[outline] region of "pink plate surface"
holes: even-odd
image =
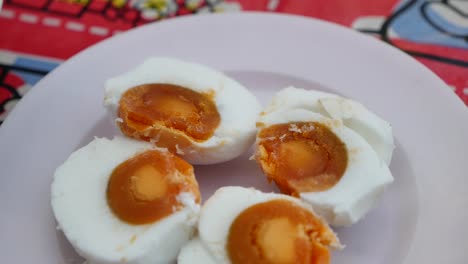
[[[116,134],[102,107],[104,80],[131,69],[149,56],[163,55],[199,62],[222,70],[248,87],[264,104],[280,88],[290,85],[333,92],[357,99],[392,123],[397,146],[391,166],[395,179],[378,208],[356,225],[336,230],[347,248],[333,254],[335,264],[464,263],[468,260],[468,195],[466,191],[468,184],[468,112],[462,102],[430,71],[406,55],[372,38],[332,24],[301,17],[260,13],[230,14],[198,16],[175,19],[142,27],[112,38],[90,48],[69,60],[41,81],[18,105],[0,128],[0,235],[0,254],[2,263],[81,263],[79,259],[61,233],[55,229],[55,222],[50,205],[50,185],[54,169],[66,159],[71,152],[90,141],[95,136],[111,137]],[[269,185],[247,153],[242,157],[220,165],[196,167],[196,173],[201,185],[203,195],[206,199],[217,188],[224,185],[254,186],[263,190],[276,190]]]

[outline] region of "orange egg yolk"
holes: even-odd
[[[315,217],[312,213],[300,206],[290,201],[282,199],[279,199],[253,205],[242,212],[231,225],[228,236],[227,249],[230,260],[234,264],[288,264],[293,263],[316,264],[326,264],[330,262],[330,255],[328,247],[332,244],[337,242],[337,238],[333,233],[328,226]]]
[[[322,124],[314,122],[296,122],[293,123],[273,125],[262,129],[258,135],[260,141],[257,146],[256,159],[269,180],[273,180],[282,192],[297,196],[302,192],[310,192],[323,191],[332,187],[340,180],[346,169],[348,160],[347,150],[345,144],[326,126]]]
[[[115,168],[110,177],[107,188],[107,201],[109,206],[115,215],[121,220],[131,224],[146,224],[154,222],[171,214],[178,209],[182,208],[182,204],[177,200],[177,196],[181,193],[186,192],[192,193],[199,204],[200,198],[199,188],[193,173],[193,168],[190,164],[168,152],[163,152],[156,150],[149,150],[133,157],[125,161]]]
[[[134,87],[126,91],[122,96],[119,103],[118,116],[123,120],[119,124],[120,128],[124,134],[131,137],[148,141],[156,141],[158,146],[168,148],[172,152],[176,152],[178,147],[182,149],[191,145],[190,140],[202,142],[210,138],[220,123],[221,119],[214,101],[214,93],[199,93],[190,89],[175,85],[167,84],[157,84],[146,84]]]

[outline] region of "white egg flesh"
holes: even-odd
[[[325,264],[330,262],[330,248],[337,248],[341,246],[336,236],[324,221],[316,215],[308,205],[295,198],[285,195],[270,193],[263,193],[257,190],[240,187],[223,187],[216,192],[205,204],[202,208],[198,225],[199,237],[191,242],[182,249],[178,259],[179,264],[194,263],[192,264],[229,263],[237,264],[246,263],[296,263]]]
[[[206,248],[198,237],[188,242],[181,250],[177,260],[177,264],[217,264],[217,263],[210,253]]]
[[[255,123],[256,117],[260,111],[260,106],[255,96],[240,84],[222,73],[201,65],[168,58],[151,58],[133,70],[107,81],[104,104],[110,111],[118,126],[124,135],[134,138],[151,142],[160,147],[164,147],[181,156],[192,164],[210,164],[222,162],[235,158],[248,149],[255,139]]]
[[[289,88],[279,93],[259,118],[255,158],[270,181],[274,181],[282,192],[291,195],[301,198],[308,203],[331,224],[337,226],[351,225],[359,220],[371,209],[375,206],[387,187],[393,180],[392,176],[387,164],[365,138],[363,134],[346,125],[342,118],[330,118],[324,109],[317,105],[310,107],[304,102],[299,102],[292,98],[308,98],[306,91],[293,88]],[[308,99],[323,98],[323,93],[312,91]],[[291,92],[295,96],[288,96]],[[358,116],[352,120],[359,120]]]
[[[55,172],[51,193],[52,208],[59,227],[79,254],[93,264],[131,263],[136,264],[159,263],[170,263],[175,261],[181,247],[190,239],[193,234],[198,216],[200,196],[197,182],[195,180],[192,166],[164,149],[159,149],[148,143],[120,137],[112,139],[96,138],[86,146],[74,152]]]

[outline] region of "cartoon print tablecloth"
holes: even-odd
[[[19,99],[40,79],[63,61],[79,51],[103,39],[140,25],[182,15],[229,11],[256,10],[297,14],[323,19],[344,25],[374,36],[406,52],[431,69],[444,80],[463,101],[468,105],[468,0],[382,0],[376,1],[360,0],[185,0],[4,0],[3,8],[0,12],[0,125]]]

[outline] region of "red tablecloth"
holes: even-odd
[[[382,0],[378,1],[358,0],[316,0],[312,1],[296,0],[245,0],[233,1],[211,0],[5,0],[0,16],[0,124],[21,97],[41,78],[60,63],[79,51],[101,40],[139,25],[177,16],[210,12],[223,12],[245,10],[257,10],[290,13],[320,18],[354,28],[366,34],[370,34],[410,54],[437,74],[468,104],[468,0],[429,1],[415,0]]]

